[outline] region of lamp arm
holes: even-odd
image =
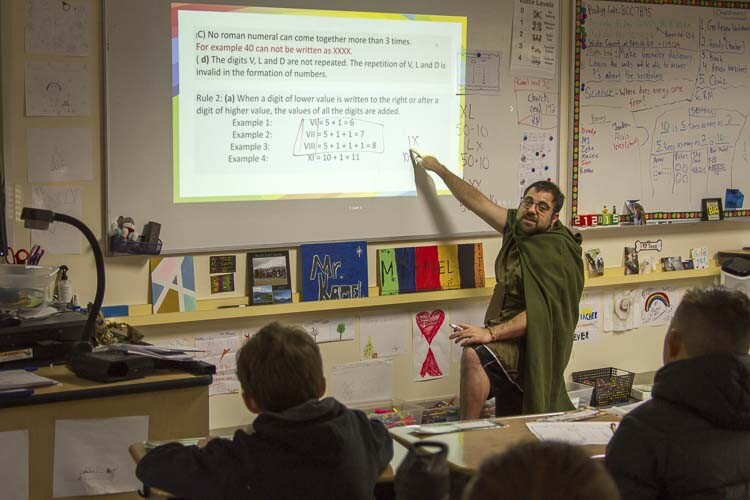
[[[103,256],[101,249],[92,231],[81,221],[69,215],[58,213],[54,213],[53,220],[60,222],[66,223],[75,227],[83,233],[92,249],[94,255],[96,270],[97,282],[95,298],[89,311],[85,329],[92,346],[96,345],[96,338],[95,327],[97,318],[103,302],[105,287],[105,272]]]

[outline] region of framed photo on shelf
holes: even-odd
[[[255,252],[247,254],[248,283],[250,300],[250,305],[277,304],[292,304],[289,257],[289,251],[271,251],[269,252]]]
[[[723,220],[722,202],[721,198],[705,198],[701,200],[702,208],[702,221],[710,221]]]

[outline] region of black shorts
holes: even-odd
[[[523,403],[523,392],[521,387],[517,383],[512,381],[501,366],[497,359],[485,345],[479,345],[474,348],[489,379],[490,383],[490,390],[488,395],[488,399],[495,397],[495,417],[519,415],[522,413]]]

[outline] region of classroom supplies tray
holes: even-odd
[[[388,428],[410,425],[421,424],[424,408],[413,403],[404,401],[399,399],[394,399],[387,401],[368,403],[357,407],[366,413],[369,418],[381,420]]]
[[[576,382],[566,382],[566,391],[572,403],[578,408],[590,405],[594,388],[593,386]]]
[[[591,398],[591,405],[596,406],[604,406],[629,402],[630,395],[635,373],[611,367],[576,372],[572,372],[572,378],[574,382],[585,384],[593,387],[593,392]]]
[[[110,243],[109,248],[110,252],[115,253],[138,254],[143,255],[159,255],[162,248],[162,244],[161,240],[155,243],[138,241],[126,240],[119,236],[113,235],[110,239]]]

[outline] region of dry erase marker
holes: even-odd
[[[461,327],[455,324],[451,323],[449,323],[449,326],[455,331],[461,331],[462,329]]]
[[[247,304],[238,304],[236,305],[225,305],[217,307],[220,309],[233,308],[240,308],[247,307]]]

